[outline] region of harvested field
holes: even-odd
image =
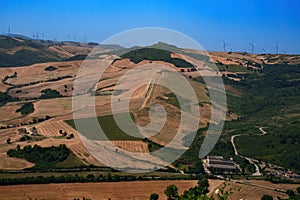
[[[66,78],[61,80],[53,82],[44,82],[36,84],[10,90],[9,95],[10,93],[10,96],[19,98],[20,99],[26,99],[39,98],[41,95],[43,90],[50,88],[50,89],[58,91],[61,95],[66,96],[72,96],[72,94],[73,78]]]
[[[7,156],[7,152],[8,150],[16,147],[17,146],[17,142],[15,142],[19,140],[20,136],[21,137],[16,128],[12,128],[14,129],[5,130],[1,130],[0,133],[0,169],[7,170],[20,170],[34,166],[34,164],[29,162],[24,159],[16,158],[11,158]],[[12,144],[7,144],[6,141],[9,137],[10,138],[12,142]]]
[[[227,189],[232,188],[236,188],[240,187],[240,191],[237,191],[230,195],[230,199],[241,199],[246,200],[261,199],[262,196],[266,194],[269,195],[273,196],[274,199],[278,198],[276,197],[286,198],[288,197],[285,193],[279,192],[272,190],[262,188],[248,185],[244,185],[231,182],[230,181],[226,187]],[[274,183],[273,187],[275,188],[276,186]],[[262,183],[261,185],[263,185]]]
[[[149,152],[148,148],[148,144],[142,141],[112,141],[112,143],[120,148],[125,150],[127,151],[139,153],[147,153]]]
[[[3,170],[20,170],[32,167],[34,166],[34,163],[29,162],[24,159],[16,158],[12,158],[7,156],[6,153],[1,153],[0,156],[0,169]]]
[[[58,121],[50,120],[52,121],[47,121],[36,126],[37,130],[40,135],[43,135],[49,137],[56,137],[54,138],[48,139],[41,141],[40,140],[37,144],[41,146],[49,146],[54,145],[56,146],[60,144],[66,144],[68,148],[70,148],[73,153],[82,160],[86,163],[97,165],[101,165],[98,161],[91,156],[82,143],[80,139],[76,130],[62,121]],[[68,140],[62,137],[63,138],[56,138],[62,136],[59,134],[59,130],[67,131],[67,135],[69,135],[72,133],[76,136],[72,139]]]
[[[255,185],[249,185],[237,183],[233,181],[228,181],[225,189],[229,191],[229,188],[236,189],[234,193],[230,195],[229,199],[237,200],[241,199],[246,200],[261,199],[262,196],[266,194],[273,196],[274,199],[277,199],[277,197],[286,198],[289,196],[283,192],[275,191],[275,189],[281,190],[285,190],[289,189],[294,190],[298,187],[299,187],[299,184],[275,184],[262,180],[241,180],[241,182],[247,182]],[[218,180],[209,180],[210,188],[210,195],[214,193],[216,189],[218,189],[222,187],[224,181]],[[264,188],[262,187],[268,187],[271,189]],[[214,196],[216,196],[215,193]]]
[[[15,78],[10,78],[6,81],[9,83],[17,85],[22,84],[27,84],[31,82],[44,81],[60,77],[69,75],[70,76],[74,76],[76,73],[82,61],[69,61],[65,62],[52,62],[35,64],[28,66],[21,67],[3,68],[0,69],[0,74],[2,74],[2,76],[6,76],[6,75],[10,76],[14,74],[14,72],[17,72],[17,77]],[[47,71],[44,69],[50,66],[52,66],[58,68],[54,71]],[[67,66],[69,67],[64,67]]]
[[[28,198],[36,199],[68,199],[81,198],[83,197],[93,199],[135,199],[148,199],[151,193],[155,193],[159,194],[159,199],[166,199],[164,192],[165,188],[170,184],[174,184],[178,187],[180,195],[181,193],[198,184],[196,180],[170,180],[166,181],[145,181],[123,182],[90,183],[45,184],[35,185],[24,185],[0,186],[0,192],[1,196],[0,199],[30,199]],[[240,187],[240,191],[235,191],[228,199],[237,200],[241,199],[246,200],[260,199],[265,194],[273,195],[274,199],[278,197],[287,198],[286,194],[262,188],[234,183],[230,180],[226,188],[236,188]],[[209,180],[210,187],[209,188],[210,192],[208,194],[209,196],[213,194],[216,189],[223,186],[223,180]],[[294,187],[300,185],[284,184],[281,187],[289,189],[294,189]],[[267,183],[274,188],[281,188],[277,184]],[[264,181],[253,181],[263,186],[266,182]]]
[[[10,120],[11,119],[17,118],[21,117],[21,113],[19,112],[17,112],[15,111],[21,107],[21,103],[20,105],[9,103],[4,106],[0,107],[0,114],[1,112],[0,118],[0,122],[6,122]]]
[[[1,196],[0,199],[16,199],[14,200],[23,199],[47,199],[51,200],[68,199],[72,200],[76,197],[77,198],[83,198],[81,197],[89,198],[95,200],[106,199],[134,199],[138,200],[145,199],[149,199],[151,193],[155,193],[159,194],[159,199],[166,199],[164,192],[165,188],[170,184],[174,184],[177,185],[180,195],[185,190],[196,185],[198,181],[186,181],[188,180],[181,181],[146,181],[124,182],[96,183],[85,183],[63,184],[28,185],[4,186],[0,186],[0,192]]]

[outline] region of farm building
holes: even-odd
[[[225,170],[232,171],[236,170],[237,168],[236,164],[232,161],[234,160],[226,160],[222,157],[224,156],[207,156],[206,163],[205,163],[207,168],[213,168]]]

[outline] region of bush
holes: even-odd
[[[53,71],[57,70],[57,68],[52,66],[48,66],[50,67],[47,67],[43,70],[48,71]]]
[[[48,99],[62,97],[62,96],[58,91],[50,89],[50,88],[46,89],[41,92],[43,93],[40,98],[41,99]]]
[[[150,200],[158,200],[159,199],[159,195],[155,193],[152,193],[150,196]]]
[[[169,200],[175,200],[178,196],[178,189],[176,185],[172,184],[168,186],[164,192],[168,199]]]
[[[16,112],[21,112],[22,115],[26,115],[34,112],[34,106],[32,102],[29,102],[24,104],[20,107],[22,108],[17,109]]]
[[[262,200],[273,200],[273,197],[269,195],[263,195],[261,199]]]

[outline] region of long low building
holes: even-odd
[[[234,160],[226,160],[222,157],[224,156],[207,156],[206,165],[207,168],[214,168],[228,170],[236,170],[237,168],[236,164],[232,161]]]

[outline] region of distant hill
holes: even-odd
[[[97,51],[101,54],[107,52],[120,50],[125,48],[119,45],[101,44],[91,42],[89,43],[84,43],[68,41],[60,42],[49,40],[34,40],[28,37],[21,35],[2,35],[0,38],[0,67],[10,67],[23,66],[30,65],[35,63],[52,62],[67,60],[83,60],[88,53],[97,46]]]
[[[9,67],[29,65],[36,63],[46,62],[53,61],[59,61],[62,59],[56,53],[49,50],[47,45],[46,45],[29,40],[4,36],[0,36],[0,67]]]

